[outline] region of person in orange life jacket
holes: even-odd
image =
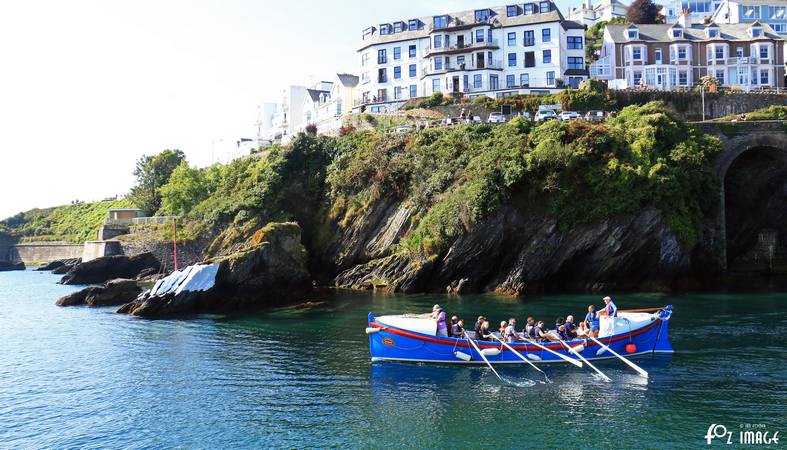
[[[564,324],[565,334],[568,340],[576,338],[578,334],[576,325],[574,323],[574,319],[573,315],[568,315]]]
[[[462,319],[458,319],[457,322],[452,325],[451,330],[451,336],[455,338],[462,338],[464,334],[464,322]]]
[[[617,313],[618,311],[616,306],[612,300],[611,297],[607,296],[608,297],[604,297],[605,306],[599,313],[600,316],[617,317]]]
[[[433,311],[431,317],[431,319],[436,321],[437,327],[437,331],[436,335],[439,336],[448,337],[448,330],[446,322],[446,315],[445,311],[441,308],[439,304],[435,304],[433,307]]]

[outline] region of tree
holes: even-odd
[[[598,59],[603,42],[604,31],[607,24],[622,24],[626,23],[626,19],[622,17],[615,17],[608,21],[600,21],[591,27],[587,28],[585,34],[585,52],[586,60],[588,64],[595,62]]]
[[[159,189],[167,183],[174,170],[185,160],[185,154],[180,150],[175,150],[167,149],[156,155],[146,155],[138,160],[134,171],[134,175],[137,181],[136,185],[131,189],[130,198],[137,207],[143,210],[147,214],[153,214],[158,210],[161,204],[161,197]]]
[[[209,196],[208,182],[204,171],[196,168],[190,168],[184,159],[172,173],[167,183],[158,190],[161,197],[161,206],[159,211],[164,214],[183,215],[187,214],[192,208]]]
[[[629,22],[637,24],[652,24],[661,23],[661,18],[659,12],[659,7],[651,0],[634,0],[627,10],[626,18]]]

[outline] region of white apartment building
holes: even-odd
[[[665,18],[665,23],[674,23],[680,18],[684,11],[688,11],[694,23],[703,23],[706,19],[710,19],[718,9],[723,0],[672,0],[664,3],[660,11]]]
[[[272,144],[274,140],[274,119],[277,113],[278,104],[270,102],[264,103],[258,107],[258,115],[256,123],[256,143],[257,147],[267,146]]]
[[[303,109],[304,115],[302,123],[304,128],[310,124],[316,125],[319,133],[334,133],[341,127],[342,123],[341,117],[352,110],[355,90],[359,83],[359,76],[341,73],[336,75],[335,81],[329,82],[322,82],[308,89]]]
[[[784,40],[767,25],[758,22],[731,24],[694,24],[690,14],[685,14],[674,24],[606,25],[600,59],[590,66],[591,76],[608,81],[610,88],[645,88],[662,90],[687,89],[695,85],[706,75],[717,78],[721,86],[746,90],[784,88]]]
[[[592,27],[601,21],[609,21],[614,18],[621,17],[625,17],[628,7],[624,4],[617,0],[602,0],[593,5],[592,0],[585,0],[580,7],[572,8],[569,14],[569,20],[577,22],[588,27]]]
[[[307,87],[293,85],[283,90],[282,98],[276,109],[276,113],[273,117],[273,142],[287,143],[303,128],[303,109],[307,92]]]
[[[524,93],[550,93],[571,85],[576,87],[587,75],[584,58],[584,27],[579,23],[565,20],[552,1],[541,1],[480,9],[384,23],[364,29],[360,50],[361,72],[357,104],[364,105],[373,112],[395,109],[408,98],[423,97],[439,92],[446,94],[462,94],[472,97],[483,95],[495,97]]]
[[[766,23],[777,33],[784,37],[787,37],[787,1],[783,0],[721,0],[718,8],[712,17],[713,22],[721,24],[724,23],[752,23],[756,21]]]

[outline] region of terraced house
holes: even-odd
[[[576,86],[588,76],[584,58],[584,29],[580,24],[566,20],[551,0],[450,13],[427,17],[403,19],[370,27],[364,30],[359,51],[361,65],[358,104],[367,105],[372,112],[393,109],[409,98],[428,96],[436,92],[464,94],[470,97],[484,95],[492,97],[512,95],[518,93],[548,93],[570,86]]]
[[[645,87],[660,90],[683,89],[697,85],[703,76],[709,75],[717,78],[721,86],[738,88],[746,91],[779,88],[784,88],[784,40],[768,25],[760,22],[728,24],[694,24],[689,14],[683,14],[675,24],[637,25],[606,25],[600,59],[589,67],[591,76],[608,81],[611,88]]]

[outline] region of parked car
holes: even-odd
[[[483,123],[482,118],[479,116],[473,116],[467,118],[468,123],[479,124]]]
[[[490,112],[487,122],[490,123],[505,123],[506,119],[504,115],[500,112],[492,112],[491,114]]]
[[[593,122],[600,122],[604,120],[605,116],[605,115],[604,111],[594,110],[592,111],[588,111],[585,115],[585,120]]]
[[[538,122],[543,122],[549,120],[553,120],[557,119],[557,116],[555,112],[550,110],[543,110],[537,112],[535,117],[535,121]]]
[[[523,112],[521,112],[518,116],[523,118],[529,121],[534,119],[532,117],[532,116],[529,112],[525,111]]]
[[[398,127],[395,130],[396,133],[406,133],[415,129],[414,128],[412,125],[403,125]]]
[[[578,119],[581,117],[579,113],[574,111],[564,111],[560,113],[560,120],[566,121]]]

